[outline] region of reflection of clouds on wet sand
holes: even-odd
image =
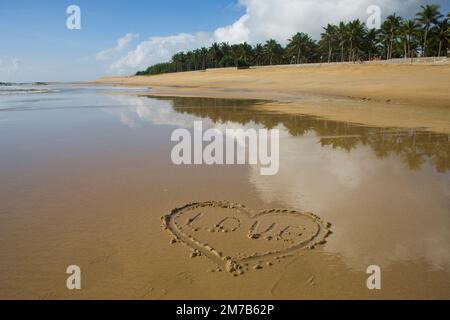
[[[184,113],[178,113],[173,111],[173,102],[169,100],[154,99],[143,97],[117,96],[113,96],[114,101],[124,106],[124,108],[110,109],[105,109],[106,112],[115,116],[119,119],[121,123],[131,128],[135,128],[145,123],[149,123],[157,125],[164,125],[185,128],[193,128],[195,121],[201,121],[204,130],[213,128],[226,135],[226,129],[231,130],[243,129],[241,130],[260,128],[264,127],[251,122],[245,124],[239,124],[234,122],[228,121],[221,123],[212,121],[208,118],[199,118],[195,116]],[[235,134],[229,138],[236,138]]]
[[[251,168],[250,181],[256,187],[265,202],[280,202],[285,206],[304,209],[314,212],[333,223],[334,235],[326,246],[326,250],[343,256],[351,267],[360,268],[373,263],[386,267],[395,262],[425,260],[434,268],[450,266],[450,231],[447,227],[450,223],[450,204],[449,200],[450,174],[439,174],[429,165],[424,165],[421,171],[412,171],[405,167],[399,159],[392,157],[382,160],[377,159],[372,150],[366,146],[360,146],[349,153],[345,151],[321,146],[314,134],[308,134],[302,137],[292,137],[285,131],[281,134],[280,149],[280,171],[278,175],[270,177],[261,176],[256,167]]]
[[[170,100],[165,100],[151,99],[143,97],[119,96],[112,96],[111,98],[117,103],[124,106],[124,108],[112,109],[105,109],[106,112],[115,116],[125,125],[131,128],[138,127],[145,123],[149,123],[159,125],[168,125],[189,128],[193,126],[193,123],[198,117],[174,113],[172,108],[173,104]]]

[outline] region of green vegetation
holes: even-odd
[[[364,23],[359,20],[347,22],[342,22],[337,25],[328,24],[323,30],[320,41],[313,40],[309,35],[300,32],[292,36],[285,47],[272,38],[265,43],[252,46],[247,43],[235,44],[231,45],[227,43],[213,43],[210,48],[202,48],[187,52],[181,52],[174,55],[170,62],[157,64],[137,73],[137,75],[153,75],[157,74],[230,67],[247,68],[251,66],[257,66],[281,64],[292,64],[334,62],[353,62],[357,61],[438,56],[446,56],[449,49],[450,32],[448,27],[449,13],[444,17],[439,11],[439,5],[427,5],[421,7],[414,20],[407,20],[395,14],[389,15],[382,24],[380,29],[368,29]]]

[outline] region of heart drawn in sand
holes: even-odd
[[[261,268],[261,263],[266,261],[269,266],[272,259],[278,260],[303,249],[311,249],[326,243],[326,239],[331,233],[331,225],[312,213],[283,209],[275,209],[253,212],[242,205],[226,201],[208,201],[189,204],[183,207],[172,210],[171,213],[162,217],[163,227],[173,235],[172,243],[181,242],[192,249],[192,257],[203,255],[209,258],[218,265],[218,270],[224,269],[237,275],[242,274],[249,264],[254,264],[255,269]]]

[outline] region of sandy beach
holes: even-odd
[[[408,128],[423,128],[437,132],[450,133],[450,90],[450,61],[444,59],[435,63],[407,64],[345,64],[261,67],[248,70],[224,69],[211,69],[206,71],[190,72],[152,76],[112,77],[103,78],[96,81],[124,85],[151,87],[149,94],[156,96],[180,96],[271,100],[260,107],[272,111],[313,115],[335,120],[369,125]]]
[[[28,93],[27,89],[7,95],[0,103],[0,152],[2,160],[0,168],[0,241],[6,245],[0,247],[0,297],[7,299],[378,299],[448,299],[450,290],[449,221],[449,135],[430,131],[376,127],[269,110],[282,104],[265,104],[258,100],[242,100],[177,97],[145,97],[146,89],[87,85],[50,85],[43,94]],[[171,135],[176,128],[192,128],[193,121],[202,121],[205,127],[258,128],[280,128],[280,173],[274,176],[262,176],[258,165],[228,166],[176,166],[171,160]],[[65,270],[71,264],[82,268],[82,291],[67,291]],[[382,267],[383,291],[367,290],[367,266],[372,264]],[[405,120],[416,121],[418,117],[411,115]],[[296,102],[282,102],[295,108]]]
[[[75,3],[41,0],[39,4],[23,1],[2,1],[0,5],[3,48],[0,53],[0,300],[147,300],[145,312],[169,318],[267,316],[271,318],[305,312],[309,300],[450,300],[450,1],[408,0],[326,0],[104,1],[79,1]],[[314,301],[310,310],[336,317],[340,307],[332,302],[323,308]],[[427,315],[438,309],[424,306]],[[414,307],[400,306],[417,315]],[[21,311],[14,302],[14,312]]]

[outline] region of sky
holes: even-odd
[[[421,5],[432,3],[441,5],[441,12],[446,13],[450,11],[450,0],[221,0],[150,0],[146,1],[130,0],[0,0],[0,82],[67,81],[79,81],[96,79],[101,76],[134,74],[152,64],[169,60],[174,53],[211,45],[213,41],[234,43],[246,41],[253,44],[273,38],[284,44],[291,35],[299,31],[308,33],[317,40],[324,25],[359,18],[366,22],[368,15],[366,11],[370,5],[379,5],[383,17],[395,12],[405,17],[413,17]],[[81,12],[81,29],[69,30],[65,24],[70,15],[66,12],[69,5],[77,5]]]

